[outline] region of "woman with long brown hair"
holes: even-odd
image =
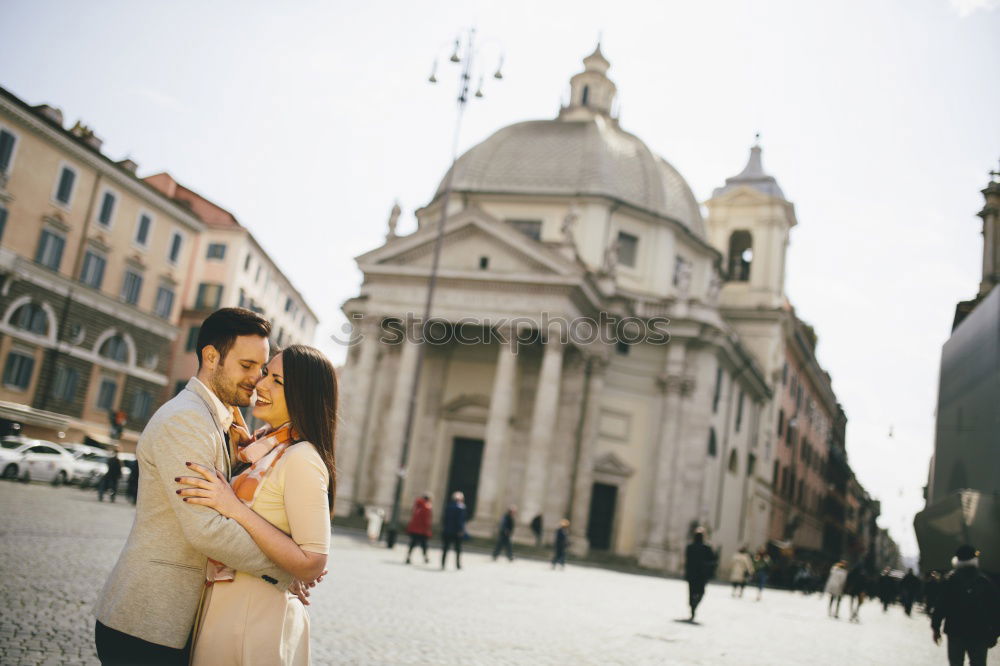
[[[294,344],[272,358],[256,388],[257,400],[252,413],[268,425],[251,435],[236,428],[229,433],[235,456],[245,466],[229,484],[219,472],[188,464],[200,477],[179,477],[178,501],[207,506],[240,523],[272,562],[307,584],[319,578],[325,570],[330,541],[330,521],[335,493],[335,438],[338,396],[337,379],[332,363],[318,349]],[[309,663],[309,618],[299,597],[266,581],[226,567],[224,563],[209,560],[204,597],[192,644],[193,664],[228,665],[303,665]]]

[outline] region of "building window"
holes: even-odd
[[[627,341],[621,340],[617,340],[615,347],[616,353],[625,356],[629,355],[630,351],[630,345]]]
[[[84,284],[95,289],[100,289],[103,280],[106,263],[105,258],[92,251],[88,250],[85,255],[80,277],[80,281]]]
[[[226,252],[226,245],[221,243],[209,243],[207,250],[207,259],[212,259],[223,260]]]
[[[738,400],[736,419],[735,424],[735,431],[738,432],[740,431],[742,420],[743,415],[744,399],[744,393],[741,389]]]
[[[152,398],[151,394],[144,390],[139,390],[133,396],[130,413],[132,420],[143,421],[148,417],[152,403]]]
[[[776,460],[773,465],[772,480],[771,484],[773,489],[777,490],[779,481],[780,463]]]
[[[728,280],[733,281],[749,281],[753,256],[752,241],[752,236],[748,230],[738,230],[731,233],[729,244],[729,251]]]
[[[738,471],[738,456],[736,450],[732,450],[729,457],[728,468],[729,472],[736,474]]]
[[[59,203],[68,206],[71,202],[76,176],[76,172],[71,168],[67,166],[63,166],[60,172],[55,195],[55,200]]]
[[[784,431],[784,414],[783,409],[779,409],[779,415],[777,427],[777,434],[779,438],[783,435]]]
[[[717,439],[716,434],[714,428],[710,428],[708,443],[708,455],[714,458],[717,454]]]
[[[782,373],[782,384],[787,386],[788,380],[788,366],[787,362],[783,364]]]
[[[755,471],[756,463],[756,456],[752,453],[748,453],[747,464],[747,468],[746,472],[747,476],[752,476]]]
[[[617,255],[618,263],[627,266],[632,267],[636,267],[637,255],[638,237],[634,235],[623,232],[619,232],[617,239],[618,246]]]
[[[164,286],[158,288],[154,309],[154,314],[165,319],[169,319],[171,315],[173,306],[174,296],[173,290]]]
[[[117,384],[114,379],[107,377],[102,377],[100,385],[96,405],[99,410],[109,411],[113,409],[115,396],[117,391]]]
[[[49,229],[43,229],[40,238],[35,258],[36,262],[52,270],[57,271],[59,270],[65,245],[65,238],[61,235]]]
[[[168,256],[170,262],[175,264],[179,261],[183,238],[179,232],[174,232],[172,236]]]
[[[723,376],[723,369],[720,363],[717,367],[717,371],[716,380],[713,398],[713,408],[712,406],[713,413],[717,413],[721,395]]]
[[[56,370],[50,393],[52,398],[60,401],[71,402],[75,396],[79,379],[79,374],[76,369],[63,365],[59,365]]]
[[[16,136],[8,130],[4,129],[0,131],[0,174],[8,174],[13,161],[14,151],[16,144]]]
[[[248,253],[247,254],[244,261],[244,267],[243,265],[244,272],[248,271],[250,266],[251,260],[251,255],[252,254]]]
[[[109,191],[105,191],[102,198],[98,216],[98,223],[107,228],[111,228],[116,199],[115,195]]]
[[[148,214],[143,213],[139,217],[136,228],[135,243],[140,246],[144,247],[147,246],[152,219]]]
[[[2,241],[8,215],[8,210],[4,207],[0,205],[0,241]]]
[[[47,335],[49,326],[48,317],[40,305],[33,303],[26,303],[15,310],[11,318],[11,323],[15,328],[29,332],[38,335]]]
[[[125,270],[121,294],[121,299],[127,303],[133,305],[137,305],[140,296],[143,278],[140,274],[132,270]]]
[[[285,307],[285,311],[286,313],[291,311],[292,310],[294,306],[294,302],[292,298],[288,297],[286,300]]]
[[[113,335],[104,341],[99,349],[99,355],[105,358],[121,363],[125,363],[128,355],[128,349],[124,338],[120,335]]]
[[[247,303],[246,294],[244,289],[240,288],[239,291],[239,295],[238,306],[242,308],[247,307]]]
[[[200,330],[200,326],[191,326],[188,331],[185,347],[185,351],[190,352],[195,352],[197,349],[197,343]]]
[[[581,106],[587,106],[589,101],[589,86],[584,85],[582,90],[581,99]]]
[[[198,289],[196,303],[196,308],[201,309],[215,309],[220,306],[223,286],[219,284],[205,283],[200,283]]]
[[[35,361],[34,357],[30,353],[14,349],[8,354],[4,369],[3,378],[3,383],[5,387],[21,391],[26,390],[30,384],[33,372]]]
[[[485,256],[480,256],[479,261],[479,267],[482,271],[488,269],[489,265],[489,257]]]
[[[511,219],[506,221],[518,231],[532,239],[537,241],[541,241],[541,232],[542,222],[539,220],[529,220]]]

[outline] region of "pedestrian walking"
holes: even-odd
[[[859,614],[860,608],[866,597],[868,584],[868,580],[862,565],[858,564],[849,571],[845,583],[845,592],[849,597],[850,622],[860,622]]]
[[[942,578],[938,571],[930,571],[927,575],[924,585],[924,594],[925,610],[928,615],[932,615],[940,596],[942,582]]]
[[[883,611],[887,612],[889,605],[895,600],[896,594],[896,583],[891,574],[890,568],[886,567],[879,576],[878,585],[878,596],[883,606]]]
[[[553,570],[558,565],[565,569],[566,553],[568,545],[569,531],[570,522],[566,519],[561,519],[559,528],[556,530],[554,542],[554,554],[552,564]]]
[[[922,585],[920,579],[916,576],[910,567],[901,582],[901,598],[906,615],[911,616],[913,605],[920,595]]]
[[[940,644],[942,630],[948,636],[947,651],[950,666],[962,666],[967,654],[970,666],[986,666],[988,650],[996,645],[1000,629],[1000,591],[979,569],[978,552],[970,545],[963,545],[958,548],[952,562],[953,569],[942,582],[939,598],[932,616],[933,641]]]
[[[830,571],[824,590],[824,594],[830,595],[828,610],[828,615],[832,617],[839,618],[839,609],[847,578],[846,562],[841,561],[834,564]]]
[[[365,516],[367,521],[366,528],[366,534],[371,545],[375,545],[379,538],[384,520],[385,514],[384,509],[373,507],[367,507],[365,511]]]
[[[98,495],[99,501],[103,501],[105,493],[110,493],[110,501],[115,502],[118,490],[118,486],[120,481],[122,468],[121,461],[118,457],[118,450],[114,449],[107,461],[107,470],[100,482],[98,488]]]
[[[746,547],[741,547],[731,558],[729,579],[732,586],[731,596],[742,598],[747,580],[753,570],[753,563]]]
[[[442,534],[442,549],[441,570],[445,569],[448,550],[453,547],[455,551],[456,569],[462,569],[460,563],[462,543],[466,536],[466,528],[467,512],[464,500],[464,493],[456,490],[452,495],[450,501],[445,510]]]
[[[506,555],[509,561],[513,561],[512,536],[515,526],[516,506],[510,506],[501,519],[499,526],[497,539],[492,556],[494,561],[496,561],[501,551],[506,551]]]
[[[129,470],[130,472],[127,484],[127,496],[130,502],[135,505],[137,501],[139,481],[139,467],[138,460],[129,460],[124,464]]]
[[[771,560],[764,548],[761,548],[753,558],[754,572],[754,576],[758,591],[756,601],[761,601],[762,597],[762,593],[768,579],[771,566]]]
[[[411,537],[405,563],[410,565],[412,552],[415,546],[420,545],[425,563],[429,563],[428,550],[428,540],[432,534],[432,501],[430,493],[425,493],[415,500],[410,519],[405,532]]]
[[[685,577],[689,586],[689,603],[691,610],[691,615],[689,621],[694,622],[697,608],[704,596],[706,584],[715,568],[716,557],[714,552],[705,542],[705,533],[704,528],[695,528],[692,542],[685,549]]]
[[[535,542],[536,548],[540,548],[542,544],[543,528],[543,520],[540,513],[532,518],[530,524],[530,528],[535,537]]]

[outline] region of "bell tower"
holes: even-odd
[[[774,177],[763,172],[760,143],[751,147],[748,163],[739,174],[726,179],[724,186],[715,189],[711,198],[706,203],[708,210],[707,225],[710,241],[723,255],[722,271],[725,282],[720,294],[720,306],[733,308],[778,309],[785,301],[784,287],[786,254],[791,228],[797,224],[793,204],[787,200]]]
[[[991,181],[982,192],[985,199],[984,208],[977,214],[983,219],[983,237],[984,243],[982,277],[979,292],[980,297],[986,296],[1000,281],[1000,171],[990,171]]]

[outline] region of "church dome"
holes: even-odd
[[[585,196],[605,196],[679,222],[700,238],[705,238],[704,225],[697,200],[683,177],[666,161],[652,152],[640,139],[622,130],[610,113],[615,85],[604,76],[606,62],[598,50],[584,61],[587,69],[573,78],[570,105],[563,108],[557,119],[521,122],[501,129],[460,157],[454,166],[453,191],[506,194]],[[439,186],[436,196],[443,193],[448,175]]]

